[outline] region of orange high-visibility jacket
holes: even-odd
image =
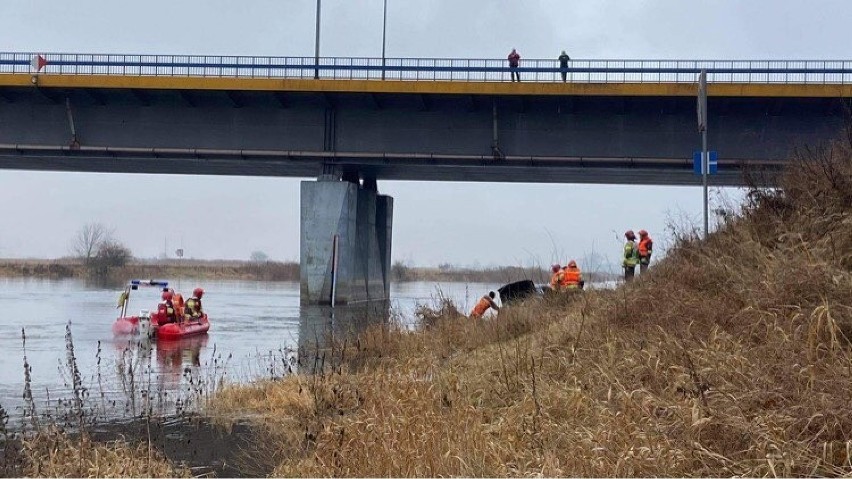
[[[640,258],[648,258],[651,256],[653,243],[650,237],[647,236],[640,240],[638,245],[639,255]]]
[[[492,301],[490,297],[486,295],[482,297],[473,309],[470,316],[473,317],[480,317],[492,306]]]
[[[579,268],[567,268],[563,270],[563,278],[562,285],[567,287],[578,286],[581,280],[582,276],[581,272]]]
[[[184,316],[184,309],[185,303],[181,293],[174,293],[172,301],[175,307],[178,316]]]
[[[561,269],[559,272],[553,273],[551,279],[550,283],[551,287],[555,289],[556,288],[561,285],[562,285],[564,277],[564,273]]]

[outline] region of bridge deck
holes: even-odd
[[[566,68],[553,60],[523,60],[518,70],[524,82],[511,82],[505,59],[386,59],[0,53],[0,168],[69,171],[287,176],[309,177],[325,174],[401,180],[545,182],[692,185],[701,181],[692,171],[692,154],[699,142],[695,127],[696,75],[703,71],[709,76],[709,142],[719,153],[719,173],[710,179],[712,185],[740,185],[747,181],[742,173],[763,172],[747,180],[768,183],[797,148],[832,140],[840,133],[852,93],[852,61],[784,61],[572,60]]]
[[[687,97],[696,95],[696,85],[689,83],[560,83],[527,82],[425,81],[376,80],[239,78],[162,76],[33,74],[11,73],[0,75],[0,87],[28,87],[100,89],[253,91],[402,94],[533,96],[633,96]],[[852,98],[852,84],[825,84],[803,83],[790,84],[768,83],[715,83],[708,86],[708,95],[719,97],[749,97]]]

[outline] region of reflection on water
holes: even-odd
[[[277,378],[299,369],[297,357],[301,351],[301,370],[310,371],[315,360],[320,360],[332,340],[387,319],[390,310],[404,322],[412,322],[416,304],[430,304],[438,294],[451,299],[467,312],[482,293],[500,286],[495,284],[429,283],[392,284],[390,303],[364,303],[341,308],[299,306],[299,284],[243,281],[173,281],[176,290],[184,293],[197,286],[205,287],[205,308],[210,315],[211,329],[207,335],[171,342],[152,342],[135,337],[114,338],[110,328],[117,315],[116,302],[119,290],[91,288],[76,280],[0,279],[0,352],[0,405],[11,411],[23,406],[22,395],[24,380],[22,329],[26,331],[26,355],[32,371],[32,392],[37,402],[69,396],[72,388],[64,340],[66,327],[70,322],[76,359],[88,397],[97,400],[104,408],[117,407],[135,415],[146,408],[185,407],[187,400],[226,382],[238,382],[259,378]],[[131,312],[153,308],[159,297],[154,290],[150,298],[135,297]]]
[[[337,359],[331,350],[342,341],[355,336],[370,326],[388,321],[391,313],[389,302],[377,301],[350,304],[343,307],[332,308],[328,306],[302,306],[300,310],[300,316],[298,342],[298,372],[310,374],[320,370],[325,366],[336,366],[331,362]]]
[[[185,338],[175,341],[164,341],[156,343],[156,359],[161,378],[165,377],[170,383],[177,384],[185,368],[201,367],[201,350],[208,342],[209,336],[205,334],[200,336]]]

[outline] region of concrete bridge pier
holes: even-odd
[[[389,299],[393,204],[393,197],[378,194],[376,180],[368,178],[361,184],[357,177],[324,174],[315,181],[301,182],[300,301],[303,305],[330,305],[334,295],[334,305]]]

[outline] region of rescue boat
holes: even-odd
[[[119,298],[118,307],[122,309],[120,315],[112,325],[112,331],[116,336],[131,335],[140,335],[166,341],[176,340],[206,334],[210,326],[206,312],[198,319],[189,319],[176,322],[169,322],[165,310],[165,305],[161,303],[153,313],[144,309],[137,315],[127,316],[131,293],[142,287],[155,287],[159,289],[168,288],[168,281],[146,280],[131,280]],[[177,315],[180,319],[183,315],[182,303]]]
[[[153,329],[157,339],[161,341],[166,340],[177,340],[207,333],[210,327],[207,314],[203,314],[201,318],[174,323],[157,324]],[[152,319],[152,327],[154,324],[153,317]]]

